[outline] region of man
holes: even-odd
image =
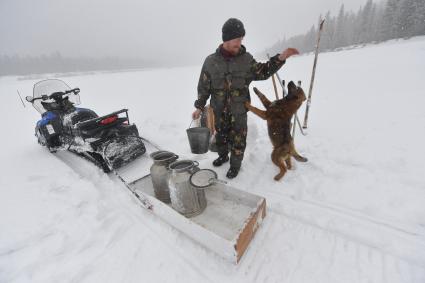
[[[192,119],[198,119],[211,94],[211,100],[210,104],[213,110],[215,118],[216,140],[219,158],[213,161],[213,166],[220,166],[229,160],[229,148],[231,152],[230,167],[226,175],[230,179],[236,177],[240,169],[246,145],[247,129],[247,110],[244,103],[250,101],[249,84],[254,80],[265,80],[280,69],[288,57],[299,53],[296,49],[290,48],[274,56],[267,63],[258,63],[246,49],[241,43],[246,33],[243,24],[239,19],[229,18],[222,27],[222,36],[223,42],[214,53],[206,58],[202,68],[198,85],[198,98],[194,104],[196,109],[192,115]]]

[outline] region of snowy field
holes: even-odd
[[[67,153],[53,155],[37,144],[34,135],[34,126],[39,114],[29,105],[24,109],[16,93],[17,88],[23,96],[31,95],[33,83],[47,76],[19,81],[16,77],[0,77],[0,112],[2,116],[0,192],[0,282],[328,282],[410,282],[425,283],[425,113],[424,108],[425,36],[406,40],[394,41],[362,48],[320,54],[307,136],[296,133],[295,143],[299,152],[309,158],[309,163],[297,163],[279,183],[272,180],[278,170],[270,161],[271,148],[265,122],[249,113],[248,146],[240,175],[229,183],[233,186],[266,197],[268,214],[239,265],[229,263],[141,208],[119,181],[84,160]],[[115,73],[101,73],[62,77],[71,87],[80,87],[82,105],[103,114],[126,107],[130,109],[130,119],[137,124],[141,135],[182,156],[202,161],[207,167],[216,155],[211,153],[200,156],[191,155],[185,130],[190,124],[200,66]],[[285,80],[301,80],[307,93],[313,57],[309,55],[289,59],[279,73]],[[252,83],[271,98],[275,95],[270,81]],[[252,93],[253,104],[261,108],[258,98]],[[216,170],[222,179],[228,167]],[[303,118],[304,105],[300,114]]]

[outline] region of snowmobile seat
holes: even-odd
[[[124,117],[118,117],[119,114],[127,112],[127,109],[122,109],[124,110],[117,111],[104,116],[98,117],[83,121],[77,123],[76,128],[80,131],[83,138],[96,136],[100,134],[106,130],[116,127],[123,124],[128,123],[128,116]],[[109,118],[115,118],[105,123],[101,122]],[[126,125],[129,126],[131,125]]]
[[[57,103],[59,102],[53,101],[49,102],[41,101],[42,106],[47,110],[45,111],[54,111],[54,110],[67,112],[68,111],[72,111],[74,108],[73,103],[69,101],[69,99],[70,98],[66,97],[64,98],[63,98],[62,102]]]
[[[89,120],[95,118],[99,117],[98,116],[94,111],[87,109],[77,109],[77,114],[71,117],[72,125],[78,124],[76,123],[81,122]]]

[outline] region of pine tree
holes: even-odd
[[[346,29],[347,31],[346,22],[347,20],[344,8],[344,4],[342,4],[340,8],[338,16],[336,20],[335,39],[335,47],[341,47],[346,45],[347,43],[347,36]]]
[[[398,22],[398,32],[397,36],[400,37],[409,37],[413,35],[414,33],[414,27],[415,21],[414,17],[415,9],[415,4],[416,4],[414,0],[404,0],[400,2],[397,24]]]
[[[303,42],[303,51],[306,52],[310,52],[314,50],[316,42],[317,32],[317,31],[314,25],[313,25],[307,33],[305,34]]]
[[[373,16],[373,4],[372,0],[368,0],[364,8],[358,13],[359,27],[359,35],[358,42],[361,43],[365,43],[369,41],[370,37],[370,26],[372,22]]]
[[[356,34],[355,35],[356,23],[356,16],[353,12],[349,12],[348,14],[347,12],[345,23],[346,21],[346,27],[345,31],[346,39],[346,45],[344,46],[347,46],[355,44]]]
[[[423,0],[413,0],[413,10],[412,19],[413,21],[412,36],[421,35],[425,34],[425,1]]]
[[[335,27],[334,21],[335,23],[335,21],[333,17],[332,18],[329,10],[326,14],[325,19],[325,25],[323,29],[323,36],[321,42],[321,48],[322,50],[326,50],[333,49],[334,47]]]
[[[387,0],[386,6],[385,10],[382,24],[383,24],[382,36],[382,40],[386,40],[390,39],[395,38],[398,32],[399,26],[398,22],[399,18],[398,14],[399,8],[398,10],[400,0]]]

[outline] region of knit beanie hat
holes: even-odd
[[[222,36],[223,42],[231,40],[237,38],[245,36],[245,31],[243,23],[239,20],[235,18],[229,18],[224,24],[222,28]]]

